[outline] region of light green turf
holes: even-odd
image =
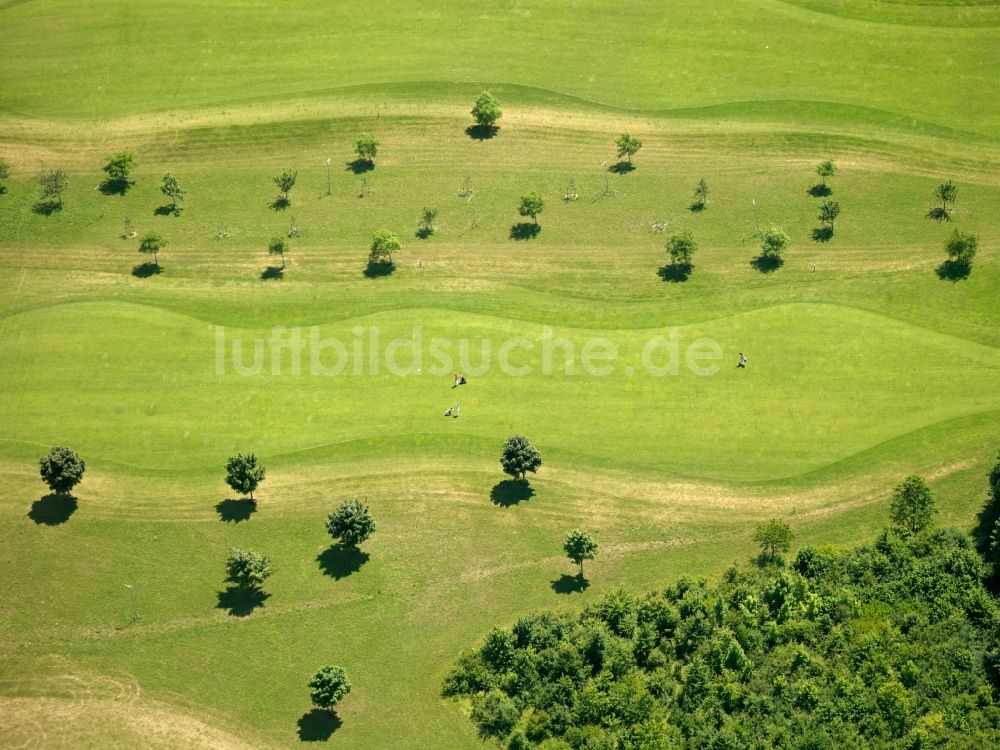
[[[750,554],[753,524],[776,514],[790,520],[800,542],[856,544],[878,532],[891,486],[913,471],[927,476],[941,499],[940,522],[971,526],[1000,433],[1000,216],[1000,107],[984,93],[997,77],[996,3],[825,3],[740,0],[619,6],[598,2],[408,3],[369,8],[340,3],[68,2],[0,2],[0,154],[14,165],[0,208],[0,551],[0,746],[93,747],[296,747],[309,674],[323,662],[344,664],[354,682],[330,748],[484,748],[459,706],[438,696],[447,667],[492,625],[541,608],[578,608],[619,583],[641,591],[683,574],[714,575]],[[276,325],[352,342],[376,327],[383,343],[419,328],[425,347],[419,373],[318,376],[292,372],[288,356],[254,377],[216,371],[217,326],[230,342],[270,337]],[[511,336],[533,341],[532,374],[513,378],[495,367],[453,392],[449,373],[433,375],[432,337],[498,346]],[[322,572],[323,518],[340,500],[367,495],[379,524],[360,569],[338,578]],[[54,442],[74,445],[89,461],[76,512],[62,525],[35,524],[26,515],[42,494],[36,459]],[[227,548],[258,547],[276,561],[267,604],[245,619],[216,608]],[[254,449],[269,468],[256,514],[239,524],[220,520],[214,504],[232,495],[220,478],[226,455]],[[503,507],[497,456],[504,437],[524,431],[544,453],[533,498]],[[621,351],[609,376],[540,372],[545,332],[575,347],[602,337]],[[591,529],[603,545],[586,592],[560,596],[551,585],[572,568],[560,555],[561,538],[575,525]],[[650,231],[655,219],[700,240],[693,276],[682,285],[661,280],[665,235]],[[806,192],[823,157],[841,165],[830,185],[844,209],[830,242],[813,242],[818,200]],[[944,240],[956,226],[979,235],[981,248],[970,278],[953,282],[937,278]],[[479,142],[464,135],[472,96],[489,84],[506,108],[499,137]],[[791,233],[786,265],[769,275],[753,269],[755,215]],[[371,231],[384,225],[404,238],[395,275],[370,280],[362,274]],[[137,239],[120,239],[124,216],[167,237],[160,275],[136,279]],[[137,154],[136,185],[123,197],[96,191],[102,158],[123,147]],[[63,211],[47,217],[34,213],[37,170],[55,165],[70,172]],[[362,178],[345,169],[355,137],[372,129],[382,143],[367,198],[356,197]],[[644,344],[677,329],[680,372],[654,378],[641,365]],[[547,199],[537,239],[512,241],[518,196],[533,188]],[[299,225],[283,280],[262,281],[268,239],[286,230],[294,216]],[[644,140],[633,174],[605,176],[600,166],[625,128]],[[717,375],[696,377],[682,360],[696,338],[715,340],[723,355]],[[156,216],[159,176],[170,169],[190,192],[180,216]],[[927,219],[935,184],[952,177],[960,184],[953,222]],[[272,176],[286,166],[300,170],[289,210],[274,212]],[[438,233],[424,241],[413,235],[423,206],[439,208]],[[691,189],[703,176],[713,188],[707,212],[690,212]],[[467,174],[478,192],[471,208],[456,192]],[[133,624],[125,583],[135,584],[141,621]],[[325,158],[332,157],[333,196],[326,196]],[[571,178],[581,200],[559,200]],[[734,368],[739,350],[751,356],[747,371]],[[457,399],[462,417],[441,416]]]

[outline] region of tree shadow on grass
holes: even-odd
[[[499,126],[493,125],[487,125],[477,124],[469,126],[465,129],[465,133],[473,140],[483,141],[491,139],[497,135],[499,131]]]
[[[317,561],[324,574],[338,580],[346,577],[358,571],[368,561],[370,554],[354,546],[342,544],[332,545],[317,556]]]
[[[243,588],[230,585],[224,592],[218,592],[218,603],[216,608],[229,610],[229,615],[237,617],[248,617],[257,607],[262,607],[270,595],[260,589],[254,588]]]
[[[689,209],[691,212],[698,213],[703,212],[707,208],[707,204],[703,201],[695,201],[690,204]]]
[[[689,277],[693,269],[693,265],[689,263],[670,263],[658,269],[658,274],[663,281],[676,283],[685,282]]]
[[[512,225],[510,232],[510,238],[516,240],[526,240],[535,238],[541,232],[541,226],[535,223],[522,222]]]
[[[298,719],[298,735],[301,742],[308,742],[326,741],[341,727],[342,721],[334,710],[314,708]]]
[[[937,221],[951,221],[951,216],[947,209],[940,207],[934,207],[927,212],[926,216]]]
[[[261,280],[267,281],[268,280],[281,280],[284,276],[284,268],[277,266],[268,266],[260,275]]]
[[[780,256],[770,255],[761,255],[751,260],[750,264],[753,268],[761,273],[771,273],[777,270],[783,266],[784,261]]]
[[[627,161],[620,161],[608,167],[609,171],[616,174],[626,174],[635,170],[635,165]]]
[[[77,509],[78,505],[76,498],[68,494],[52,493],[34,501],[31,508],[27,514],[35,524],[53,526],[65,523]]]
[[[141,264],[134,266],[131,273],[135,278],[147,278],[161,273],[162,269],[158,264],[151,262],[146,262]]]
[[[240,499],[230,499],[223,500],[216,504],[215,508],[221,520],[225,522],[230,522],[237,523],[248,520],[257,509],[257,505],[256,501],[248,498]]]
[[[952,260],[946,260],[934,270],[939,279],[954,282],[966,279],[971,273],[972,268],[970,264]]]
[[[101,193],[106,196],[119,195],[124,195],[134,183],[126,179],[107,179],[99,184],[98,188]]]
[[[375,261],[370,260],[362,274],[367,278],[376,278],[388,276],[395,272],[396,268],[394,262]]]
[[[821,226],[813,229],[811,235],[813,241],[823,243],[827,242],[833,237],[834,229],[832,226]]]
[[[62,204],[60,201],[52,200],[39,200],[32,206],[32,210],[35,214],[45,216],[50,216],[62,210]]]
[[[419,239],[426,239],[430,237],[434,234],[434,230],[428,227],[419,227],[415,232],[415,236]]]
[[[270,209],[277,211],[285,211],[291,204],[290,199],[284,196],[277,196],[270,204]]]
[[[154,215],[159,216],[168,216],[172,215],[179,216],[183,209],[179,206],[167,205],[160,206],[154,209]]]
[[[534,496],[535,492],[533,488],[527,480],[517,479],[509,479],[498,482],[490,491],[490,499],[493,504],[503,507],[509,507],[530,499]]]
[[[363,158],[358,158],[354,160],[346,163],[346,169],[355,174],[364,174],[375,169],[375,165],[372,160]]]
[[[590,584],[588,580],[578,574],[574,575],[563,574],[551,583],[551,587],[556,594],[564,594],[581,593],[587,589]]]
[[[825,197],[831,195],[833,191],[828,185],[822,184],[816,184],[807,189],[806,193],[813,197]]]

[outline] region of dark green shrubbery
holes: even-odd
[[[818,750],[851,747],[900,749],[1000,747],[1000,709],[996,704],[1000,680],[1000,621],[997,604],[983,586],[988,570],[967,536],[951,529],[902,537],[886,530],[872,545],[843,551],[802,547],[788,567],[733,567],[718,584],[684,578],[661,592],[637,597],[619,589],[578,616],[547,614],[520,619],[511,630],[493,629],[480,650],[463,656],[445,682],[444,693],[471,697],[473,721],[511,750],[665,750],[669,748]]]

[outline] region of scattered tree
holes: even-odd
[[[788,523],[779,519],[772,519],[758,525],[755,530],[753,541],[761,547],[762,555],[772,560],[778,559],[781,553],[788,551],[793,537],[792,529]]]
[[[827,179],[835,175],[837,171],[837,167],[833,161],[829,160],[825,160],[818,164],[816,168],[816,172],[821,178],[821,184],[825,189]]]
[[[392,262],[392,253],[397,252],[401,249],[401,243],[399,238],[387,229],[379,229],[373,235],[369,258],[371,262],[388,262],[391,266]]]
[[[102,168],[107,177],[103,185],[104,189],[114,192],[124,192],[132,183],[129,179],[131,170],[135,167],[136,163],[131,152],[120,152],[110,157]]]
[[[293,171],[289,169],[284,169],[282,173],[274,177],[273,181],[282,193],[282,197],[285,203],[289,202],[288,192],[295,186],[297,175],[297,171]]]
[[[680,233],[672,235],[668,240],[666,244],[667,251],[671,259],[671,261],[675,266],[690,267],[693,255],[697,249],[697,243],[690,231],[685,231]]]
[[[948,204],[954,204],[957,197],[957,186],[953,181],[949,180],[939,185],[935,190],[935,195],[941,202],[940,214],[948,216]]]
[[[269,243],[268,248],[269,255],[281,255],[281,268],[285,269],[285,261],[284,254],[289,248],[288,242],[284,238],[278,237],[273,237]]]
[[[519,435],[515,435],[508,439],[503,446],[500,462],[504,472],[516,479],[525,479],[526,472],[535,473],[542,463],[539,453],[526,437]]]
[[[0,195],[7,191],[3,183],[10,177],[10,164],[4,159],[0,158]]]
[[[761,233],[761,245],[762,255],[767,258],[773,258],[778,259],[786,248],[790,241],[788,236],[781,227],[773,225],[766,225]]]
[[[158,233],[154,231],[150,231],[145,234],[140,241],[139,252],[147,255],[152,254],[154,257],[154,266],[158,266],[158,252],[167,245],[167,241]]]
[[[956,229],[947,242],[945,246],[950,262],[967,269],[971,267],[974,258],[977,250],[978,241],[976,236],[966,232]]]
[[[248,495],[253,501],[253,493],[265,476],[265,467],[260,464],[253,453],[247,454],[238,453],[237,455],[229,458],[226,465],[226,483],[235,491],[241,494]]]
[[[60,169],[46,170],[40,174],[38,179],[40,187],[41,197],[43,200],[51,197],[55,198],[59,206],[62,206],[62,195],[67,186],[68,180],[66,173]]]
[[[820,211],[817,218],[824,223],[828,223],[832,230],[834,223],[840,212],[840,207],[839,203],[833,200],[824,200],[820,205]]]
[[[629,165],[632,165],[632,157],[638,152],[642,145],[641,141],[628,133],[624,133],[615,141],[617,148],[617,154],[618,158],[627,157]]]
[[[375,136],[370,134],[364,134],[357,140],[355,150],[359,159],[365,162],[373,163],[377,154],[379,143]]]
[[[704,179],[700,179],[694,190],[694,201],[693,206],[698,209],[703,209],[707,206],[710,189],[707,183]]]
[[[73,450],[65,446],[54,446],[48,454],[40,459],[40,475],[50,490],[57,493],[64,494],[70,491],[82,480],[86,465],[84,460]]]
[[[175,214],[178,211],[177,202],[184,199],[186,193],[181,187],[176,178],[169,172],[163,175],[161,187],[160,189],[162,194],[171,200],[171,209]]]
[[[417,233],[419,237],[425,238],[433,235],[436,230],[434,222],[438,214],[438,209],[425,207],[422,212]]]
[[[338,509],[330,514],[326,523],[326,527],[331,536],[350,546],[356,546],[367,540],[376,529],[376,524],[368,506],[361,499],[355,499],[343,503]]]
[[[471,113],[477,124],[484,128],[493,128],[502,115],[502,111],[496,98],[490,92],[484,91],[479,94],[474,103]]]
[[[936,511],[936,500],[930,488],[922,478],[914,474],[905,479],[894,489],[890,502],[890,516],[894,530],[902,536],[918,534],[929,526]]]
[[[592,535],[584,531],[577,529],[570,532],[565,541],[563,547],[567,556],[571,561],[580,566],[579,578],[584,578],[584,560],[593,560],[598,551],[598,544]]]
[[[311,700],[314,705],[322,709],[329,710],[351,691],[352,686],[343,667],[327,665],[320,668],[313,676],[308,685],[311,690]]]
[[[532,191],[522,196],[518,211],[521,216],[530,217],[536,226],[538,225],[537,216],[543,211],[544,205],[544,201],[541,195],[536,192]]]
[[[244,590],[255,590],[260,588],[265,580],[271,576],[273,572],[270,559],[258,552],[236,548],[232,548],[226,562],[227,581]]]

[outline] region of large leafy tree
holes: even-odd
[[[894,530],[904,536],[918,534],[929,527],[937,510],[935,497],[926,482],[919,476],[911,475],[894,488],[890,502],[890,516]]]
[[[472,109],[471,113],[477,124],[483,127],[493,128],[502,115],[502,110],[497,100],[489,91],[484,91],[477,96]]]
[[[788,551],[793,537],[792,529],[788,523],[779,519],[771,519],[760,524],[756,527],[753,539],[761,548],[762,554],[771,559],[777,559],[783,553]]]
[[[265,467],[259,463],[254,453],[245,454],[239,453],[227,459],[226,470],[226,483],[235,491],[241,494],[249,495],[250,499],[253,500],[253,493],[265,476]]]
[[[347,545],[356,546],[367,540],[376,529],[376,523],[371,513],[368,505],[358,498],[343,503],[333,512],[329,516],[326,522],[326,527],[331,536]]]
[[[266,579],[274,573],[270,560],[264,555],[256,551],[232,548],[226,562],[226,580],[245,590],[255,590],[260,588]]]
[[[828,223],[832,229],[835,221],[839,215],[841,210],[840,204],[836,201],[832,200],[824,200],[820,205],[820,210],[817,218],[824,223]]]
[[[826,187],[826,180],[835,175],[837,171],[837,167],[833,161],[829,160],[825,160],[816,165],[816,172],[821,178],[821,183],[823,187]]]
[[[519,435],[515,435],[508,439],[503,446],[500,461],[503,471],[516,479],[524,479],[527,472],[535,473],[542,463],[539,453],[526,437]]]
[[[387,229],[382,228],[378,230],[374,233],[370,249],[369,258],[371,262],[387,262],[392,265],[392,254],[401,250],[401,241],[396,235]]]
[[[977,251],[978,244],[978,240],[976,236],[961,230],[956,229],[947,242],[945,248],[951,262],[967,268],[970,267]]]
[[[772,258],[780,258],[783,252],[787,247],[790,241],[789,237],[782,228],[774,225],[766,225],[761,232],[761,249],[763,257]]]
[[[379,143],[373,134],[364,134],[358,138],[355,148],[356,153],[359,159],[366,162],[373,163],[378,151]]]
[[[66,189],[68,182],[67,174],[61,169],[44,170],[39,176],[38,180],[42,199],[54,197],[60,206],[62,205],[62,194]]]
[[[571,561],[580,566],[579,573],[580,578],[584,578],[584,560],[592,560],[598,552],[598,543],[592,535],[579,529],[575,529],[569,533],[564,543],[563,548],[567,556]]]
[[[694,253],[697,249],[697,243],[690,231],[685,231],[672,235],[667,242],[666,247],[672,263],[677,266],[690,267]]]
[[[937,199],[941,201],[941,213],[947,217],[948,205],[955,203],[957,196],[957,185],[951,180],[937,186],[935,190],[935,195]]]
[[[617,149],[617,154],[619,158],[626,157],[630,165],[632,162],[632,157],[637,154],[642,145],[642,141],[626,132],[620,135],[618,139],[615,141]]]
[[[129,178],[131,170],[135,168],[136,163],[132,153],[123,151],[111,156],[102,168],[107,176],[107,181],[121,188],[127,187],[130,183]]]
[[[338,666],[326,665],[317,670],[308,684],[312,703],[316,706],[323,709],[330,709],[352,690],[352,686],[343,667]]]
[[[158,253],[167,245],[167,241],[158,233],[154,231],[149,231],[141,238],[139,248],[140,253],[154,256],[154,265],[158,267]]]
[[[85,462],[75,451],[65,446],[55,446],[44,456],[40,460],[40,475],[51,491],[59,493],[69,493],[82,479],[86,466]]]

